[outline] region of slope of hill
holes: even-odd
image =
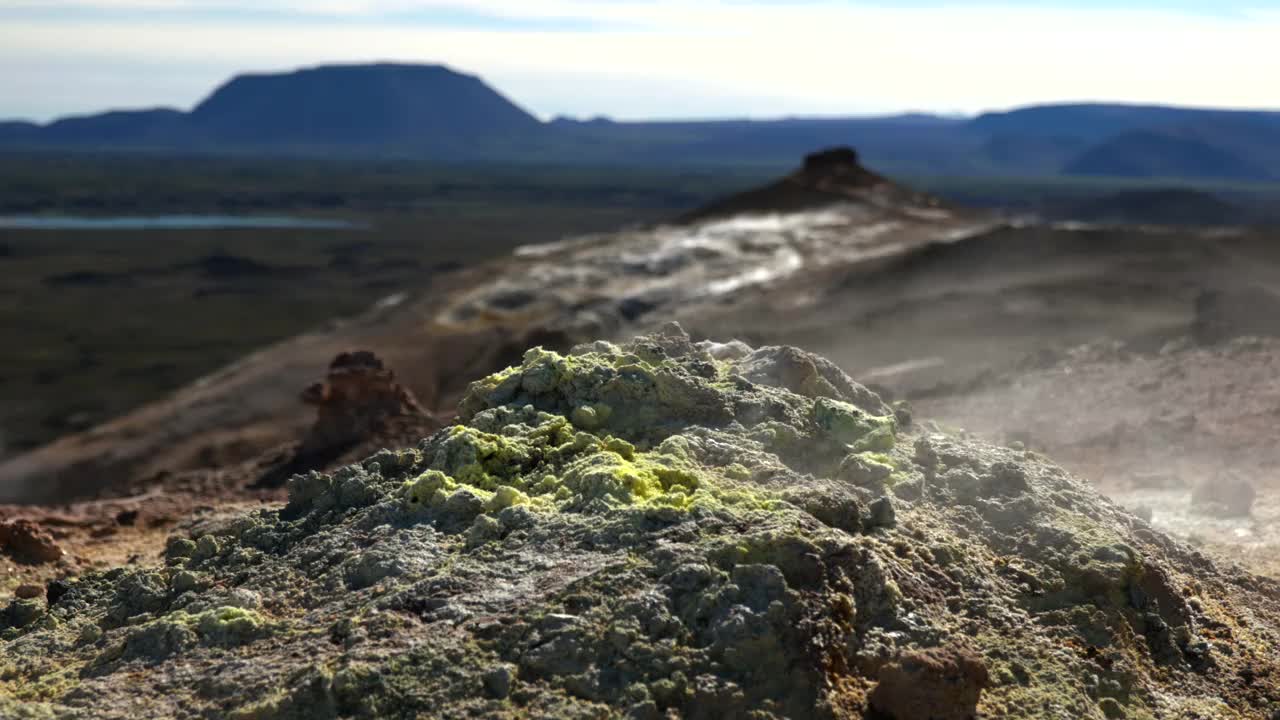
[[[1147,130],[1136,130],[1119,134],[1085,151],[1065,165],[1063,172],[1068,175],[1123,177],[1134,178],[1205,178],[1235,180],[1268,180],[1274,177],[1268,169],[1215,144],[1166,132]]]
[[[1252,121],[1280,127],[1280,112],[1256,111],[1236,111],[1151,105],[1135,105],[1092,103],[1052,104],[1021,108],[1005,112],[985,113],[974,119],[972,125],[975,129],[990,133],[1005,132],[1041,136],[1072,137],[1095,142],[1113,135],[1136,129],[1172,126],[1205,121]]]
[[[158,108],[149,110],[123,111],[114,111],[96,115],[60,119],[40,129],[39,138],[41,142],[56,145],[164,145],[180,141],[185,138],[184,113],[171,109]]]
[[[395,369],[429,409],[448,408],[476,373],[497,370],[518,347],[534,340],[552,346],[644,328],[653,318],[754,302],[749,288],[768,287],[813,272],[834,272],[930,243],[960,238],[993,227],[997,219],[939,205],[936,200],[900,187],[857,165],[849,153],[838,153],[834,161],[798,174],[780,191],[746,196],[788,214],[744,219],[713,214],[703,220],[628,231],[541,246],[443,277],[420,297],[331,330],[313,333],[264,350],[173,395],[93,430],[0,463],[0,501],[93,495],[118,481],[147,477],[162,469],[193,469],[201,456],[246,458],[289,439],[306,411],[295,402],[295,384],[319,376],[329,358],[353,347],[373,349]],[[738,211],[751,210],[739,200]]]
[[[0,121],[0,145],[9,144],[17,144],[34,142],[40,134],[41,126],[34,123],[22,121]]]
[[[544,244],[450,275],[412,300],[361,319],[268,348],[161,402],[0,464],[0,496],[13,500],[95,495],[117,482],[153,476],[164,469],[197,470],[206,457],[247,459],[290,438],[307,413],[296,403],[293,388],[323,372],[323,363],[345,349],[368,348],[387,360],[431,411],[447,410],[470,377],[509,361],[517,346],[535,341],[560,348],[584,339],[645,330],[654,319],[676,317],[698,335],[735,334],[749,340],[811,346],[861,374],[908,359],[927,360],[921,373],[892,375],[903,393],[927,390],[942,381],[965,383],[1049,342],[1085,342],[1101,334],[1155,341],[1190,331],[1196,292],[1243,272],[1262,281],[1280,272],[1271,237],[1260,231],[1225,240],[1211,233],[1007,227],[1000,219],[952,207],[894,183],[858,164],[848,150],[814,156],[798,171],[777,183],[727,199],[676,223]],[[1133,312],[1114,313],[1117,304]]]

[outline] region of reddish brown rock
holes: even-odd
[[[367,350],[340,353],[332,362],[324,382],[313,384],[301,393],[301,400],[317,408],[316,421],[286,463],[267,472],[259,482],[259,486],[278,486],[294,474],[326,467],[349,452],[375,440],[376,447],[393,446],[407,442],[406,437],[439,427],[433,416],[421,406],[412,392],[397,381],[395,375],[377,355]]]
[[[37,585],[25,584],[17,587],[14,592],[15,597],[22,599],[34,599],[40,597],[45,594],[43,588]]]
[[[878,684],[869,697],[873,710],[896,720],[968,720],[975,717],[981,692],[989,683],[988,672],[980,656],[970,650],[958,648],[934,648],[922,651],[904,652],[881,669]]]
[[[57,561],[63,557],[63,550],[57,545],[52,536],[37,524],[29,520],[20,519],[11,521],[0,521],[0,550],[19,562],[34,564],[52,563]]]
[[[358,351],[339,354],[332,362],[325,382],[312,385],[303,392],[302,400],[318,408],[317,419],[299,451],[304,452],[349,444],[382,432],[389,418],[427,415],[412,393],[396,381],[394,373],[373,352]]]

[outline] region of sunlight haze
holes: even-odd
[[[1274,42],[1280,35],[1280,12],[1272,3],[1113,3],[821,2],[709,2],[534,0],[524,2],[399,0],[303,2],[249,2],[245,0],[107,0],[83,1],[0,2],[0,117],[42,120],[111,107],[191,106],[235,73],[279,70],[330,62],[398,61],[442,63],[480,76],[534,114],[639,118],[873,114],[917,110],[944,113],[972,113],[1034,103],[1089,100],[1255,108],[1276,107],[1273,81],[1280,69]]]

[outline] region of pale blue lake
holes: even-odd
[[[370,228],[367,224],[340,220],[275,216],[189,215],[90,217],[74,216],[0,216],[0,229],[65,231],[72,230],[95,231],[265,229],[361,230]]]

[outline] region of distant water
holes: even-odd
[[[0,229],[35,230],[73,230],[96,231],[119,230],[206,230],[229,229],[303,229],[352,230],[367,229],[368,225],[351,221],[275,216],[187,215],[81,217],[73,216],[0,216]]]

